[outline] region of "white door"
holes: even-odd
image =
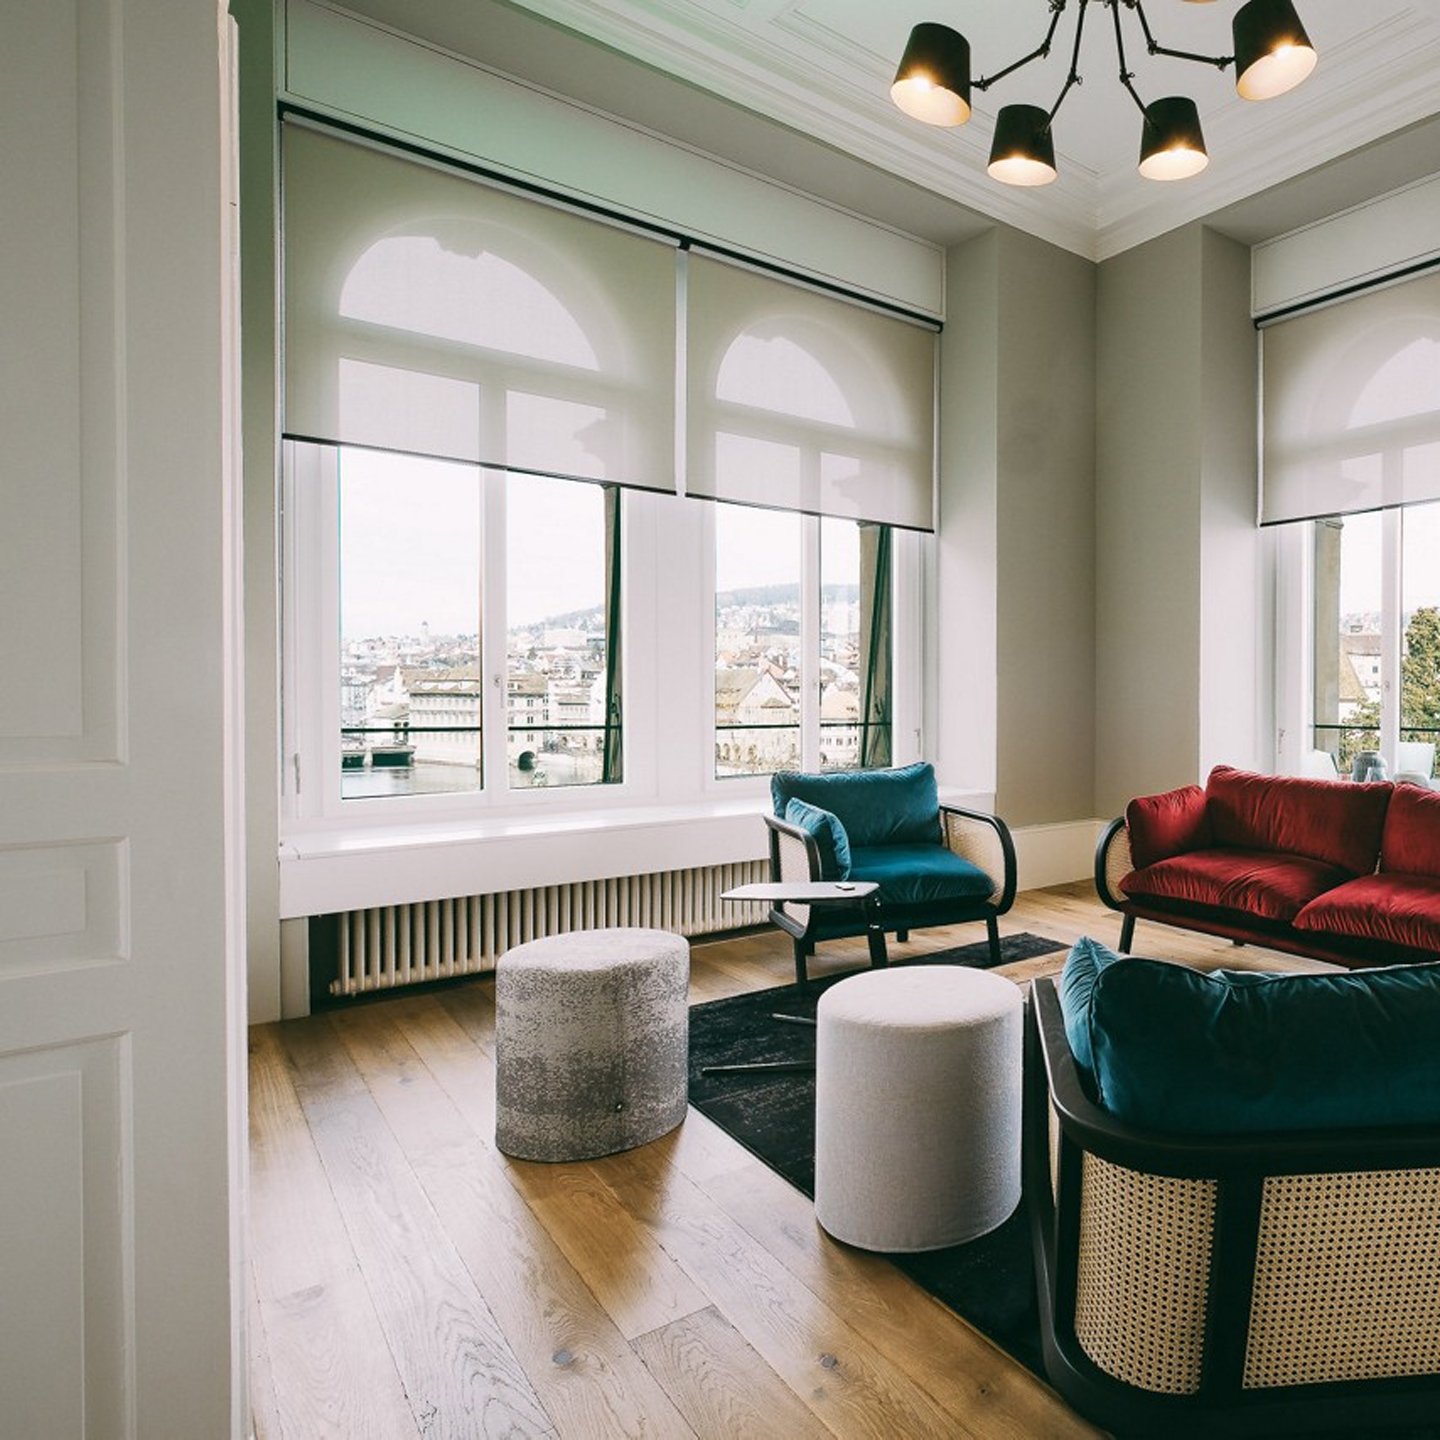
[[[234,1360],[237,1023],[228,965],[235,778],[226,768],[230,662],[227,611],[227,168],[225,34],[215,0],[4,0],[0,34],[0,1436],[204,1440],[236,1433],[241,1420]]]

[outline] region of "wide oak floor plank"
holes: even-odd
[[[603,1434],[668,1439],[689,1433],[679,1413],[507,1179],[493,1149],[474,1133],[410,1042],[398,1018],[373,1006],[352,1012],[336,1024],[342,1039],[449,1236],[504,1331],[560,1434],[582,1440]],[[405,1006],[412,1028],[424,1030],[425,1006]]]
[[[633,1344],[701,1440],[769,1440],[782,1435],[787,1440],[826,1440],[831,1434],[792,1393],[716,1309],[710,1306],[637,1338]]]
[[[668,1164],[662,1144],[588,1164],[613,1197],[612,1206],[645,1225],[709,1300],[826,1426],[839,1435],[892,1440],[895,1435],[968,1435],[917,1384],[881,1358],[855,1328],[821,1302],[686,1177]]]
[[[491,1311],[475,1285],[343,1046],[329,1026],[282,1026],[285,1045],[300,1082],[297,1087],[307,1119],[419,1427],[427,1437],[482,1438],[554,1435],[555,1429]]]
[[[275,1025],[250,1031],[250,1096],[251,1164],[249,1218],[255,1304],[264,1331],[266,1372],[272,1403],[267,1414],[256,1408],[268,1440],[399,1439],[419,1433],[348,1235],[299,1104]]]

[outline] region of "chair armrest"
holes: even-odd
[[[772,882],[795,880],[802,881],[817,881],[821,879],[821,863],[818,847],[813,837],[804,829],[770,815],[763,815],[769,833],[770,877]]]
[[[997,816],[942,803],[940,810],[945,846],[954,853],[976,865],[996,882],[989,900],[997,915],[1006,913],[1013,903],[1017,889],[1017,864],[1013,841],[1006,823]]]
[[[789,881],[817,881],[821,879],[821,859],[816,841],[806,830],[767,814],[762,816],[768,829],[770,877],[772,882]],[[790,930],[792,924],[800,927],[803,932],[809,932],[814,907],[806,904],[786,903],[771,909],[771,920],[776,923],[783,923],[778,917],[784,916],[789,923],[782,927]]]
[[[1106,906],[1117,911],[1124,910],[1125,897],[1118,883],[1134,869],[1129,834],[1125,818],[1121,816],[1112,821],[1102,834],[1097,844],[1095,857],[1094,878],[1099,897]]]

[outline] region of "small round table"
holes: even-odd
[[[994,1230],[1016,1209],[1021,1197],[1022,995],[1015,983],[988,972],[959,967],[921,966],[862,973],[827,989],[818,1004],[815,1188],[816,1220],[834,1238],[868,1250],[911,1253],[959,1244]]]

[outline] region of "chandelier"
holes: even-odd
[[[1199,173],[1209,163],[1197,106],[1191,98],[1172,94],[1146,103],[1134,86],[1135,73],[1128,68],[1120,9],[1135,11],[1147,52],[1223,69],[1234,65],[1236,90],[1243,99],[1262,100],[1281,95],[1301,83],[1315,66],[1318,57],[1291,0],[1247,0],[1232,17],[1233,54],[1215,57],[1166,47],[1155,41],[1141,0],[1079,0],[1069,72],[1052,108],[1012,103],[998,110],[988,168],[991,178],[1017,186],[1043,185],[1057,178],[1052,127],[1057,113],[1073,87],[1084,82],[1077,68],[1088,9],[1092,2],[1111,10],[1120,82],[1142,114],[1139,172],[1148,179],[1176,181]],[[1047,57],[1069,0],[1048,0],[1051,16],[1046,36],[1035,50],[988,76],[971,82],[969,42],[963,34],[941,23],[921,23],[913,28],[890,92],[900,110],[927,124],[954,127],[971,118],[971,89],[983,91],[1032,62]]]

